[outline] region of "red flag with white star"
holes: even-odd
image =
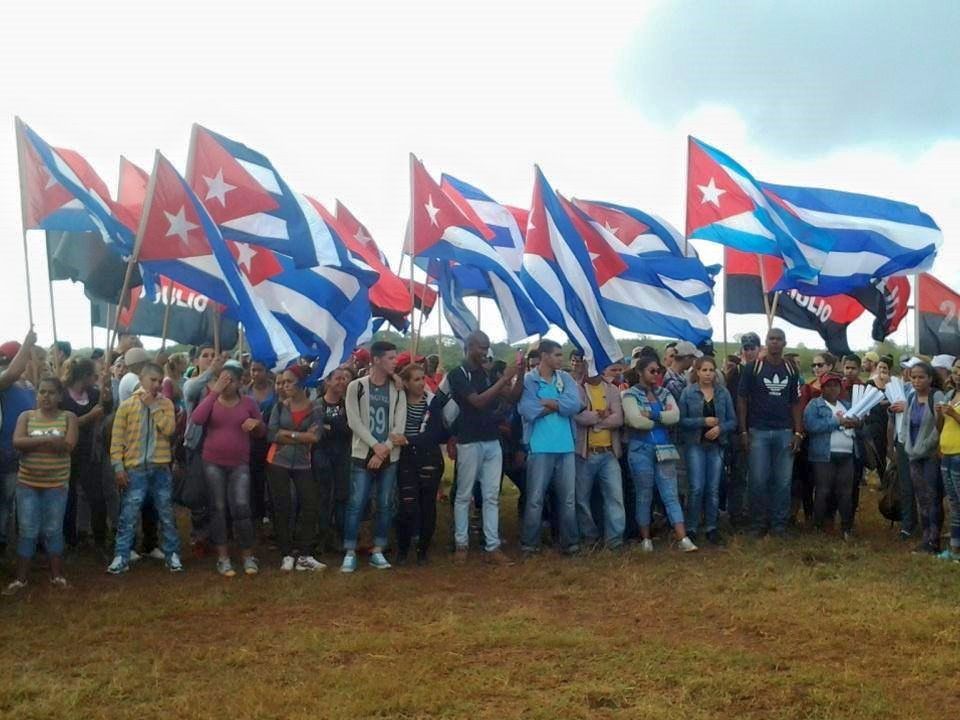
[[[688,142],[688,165],[687,186],[686,233],[688,237],[692,236],[695,230],[740,214],[753,212],[756,206],[738,184],[727,174],[727,170],[709,156],[697,142],[690,138]]]
[[[429,174],[418,159],[411,153],[410,157],[411,173],[411,219],[413,251],[415,255],[422,255],[432,246],[441,240],[444,232],[448,227],[463,227],[479,235],[487,236],[482,229],[475,226],[448,196],[443,191],[440,186]]]
[[[218,226],[240,218],[276,210],[280,206],[259,181],[204,128],[194,125],[192,134],[187,176],[188,182]]]

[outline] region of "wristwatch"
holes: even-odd
[[[296,432],[292,432],[291,435],[291,439],[296,440],[297,440],[298,436],[298,433]]]

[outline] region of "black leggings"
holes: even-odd
[[[291,469],[267,464],[267,478],[274,510],[274,519],[280,552],[284,556],[292,555],[296,549],[300,554],[311,555],[315,552],[318,524],[319,487],[311,469]],[[295,520],[291,516],[293,512],[293,503],[290,485],[292,480],[295,489],[299,511]]]
[[[417,550],[422,553],[429,547],[436,528],[436,498],[444,467],[442,454],[438,448],[422,449],[409,445],[402,450],[398,468],[398,493],[399,503],[396,518],[396,526],[398,549],[401,553],[407,553],[414,538],[418,538]]]

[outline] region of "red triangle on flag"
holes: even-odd
[[[139,258],[143,260],[161,260],[210,255],[212,251],[202,228],[200,219],[178,173],[169,161],[158,152],[145,206],[146,217],[142,219],[141,225]]]
[[[532,201],[526,224],[524,252],[542,257],[548,260],[556,260],[552,249],[547,217],[539,176],[539,170],[536,174]]]
[[[708,155],[696,140],[689,138],[687,188],[686,233],[689,238],[698,229],[733,216],[754,211],[755,204],[727,173],[723,167]]]
[[[20,153],[20,162],[25,229],[37,229],[46,217],[74,198],[73,194],[55,180],[38,153],[24,133],[20,133],[18,127],[18,142]]]
[[[627,265],[619,255],[600,234],[566,198],[557,193],[557,198],[574,227],[583,239],[592,262],[598,285],[602,285],[610,279],[619,275],[627,269]]]
[[[574,198],[573,204],[588,215],[593,220],[601,225],[616,238],[629,247],[637,238],[650,232],[650,227],[644,223],[619,210],[597,203],[581,200]]]
[[[121,155],[120,162],[117,203],[127,209],[138,222],[142,213],[145,200],[149,176],[147,172]]]
[[[411,173],[411,218],[413,253],[418,256],[441,240],[444,232],[448,227],[464,227],[480,234],[480,229],[475,226],[443,191],[425,169],[420,161],[411,153],[410,157]]]
[[[188,182],[217,224],[222,224],[241,217],[275,210],[280,206],[266,189],[204,128],[194,125],[191,141],[190,160],[188,171]]]
[[[247,278],[251,285],[255,286],[268,279],[283,272],[283,268],[272,251],[264,247],[248,243],[241,243],[230,241],[225,241],[230,252],[241,271]]]

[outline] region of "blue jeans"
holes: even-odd
[[[623,497],[623,485],[619,462],[613,453],[609,451],[602,453],[588,453],[586,458],[576,457],[576,510],[578,527],[581,540],[591,542],[598,540],[600,534],[594,519],[591,504],[591,497],[595,483],[599,481],[603,504],[603,517],[604,538],[608,547],[615,548],[622,545],[626,521]]]
[[[754,532],[761,532],[767,529],[779,534],[785,532],[790,511],[792,474],[794,457],[790,447],[793,436],[792,430],[767,430],[751,429],[749,455],[749,486],[751,525]]]
[[[454,503],[454,540],[457,548],[467,548],[469,540],[469,510],[475,483],[480,482],[483,503],[482,508],[483,534],[486,540],[486,551],[495,551],[499,546],[499,498],[502,464],[502,450],[498,440],[457,444],[457,460],[456,495]],[[529,467],[526,480],[529,488]]]
[[[684,522],[684,518],[678,495],[677,474],[677,460],[657,461],[655,446],[635,441],[630,443],[629,454],[629,463],[636,487],[636,516],[638,526],[643,529],[651,527],[653,492],[655,485],[664,505],[670,525],[675,526]]]
[[[704,518],[706,532],[716,530],[719,511],[719,498],[720,484],[723,468],[724,448],[716,443],[689,444],[685,451],[688,471],[689,489],[686,517],[688,532],[698,532],[701,514]]]
[[[373,484],[377,482],[376,507],[376,515],[374,527],[374,545],[382,549],[387,545],[389,532],[393,517],[397,476],[397,462],[391,462],[387,468],[378,472],[374,472],[354,462],[351,471],[350,493],[345,516],[343,536],[343,544],[346,551],[356,550],[361,517],[369,499]]]
[[[942,459],[942,476],[946,494],[948,498],[950,510],[950,545],[954,552],[960,551],[960,455],[945,455]]]
[[[59,556],[63,554],[64,548],[63,522],[68,498],[68,485],[48,488],[36,488],[17,483],[15,490],[19,535],[17,546],[17,555],[22,558],[32,558],[35,553],[38,539],[42,536],[46,552],[50,555]]]
[[[169,466],[157,466],[145,469],[127,470],[129,484],[123,493],[116,536],[116,547],[115,554],[127,562],[136,537],[137,520],[148,496],[152,499],[161,527],[161,548],[167,558],[181,549],[175,521],[172,500],[172,475]]]
[[[575,497],[576,475],[575,453],[529,453],[527,460],[527,493],[521,533],[521,546],[524,551],[535,551],[539,549],[542,524],[544,498],[549,487],[553,484],[557,505],[558,528],[561,546],[565,552],[573,552],[578,549],[579,541]]]

